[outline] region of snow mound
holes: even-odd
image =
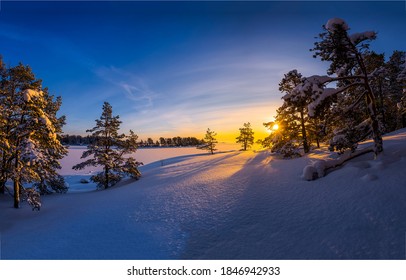
[[[318,173],[316,169],[313,165],[307,165],[303,170],[302,178],[308,181],[310,181],[314,180],[318,178]]]
[[[373,181],[378,179],[378,176],[374,174],[367,174],[362,177],[361,178],[362,180],[367,182],[369,181]]]

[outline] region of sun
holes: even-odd
[[[273,131],[278,130],[279,126],[278,124],[274,124],[272,128]]]

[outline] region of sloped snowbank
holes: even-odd
[[[163,166],[158,163],[147,165],[142,179],[136,182],[126,181],[116,188],[104,191],[47,196],[43,198],[43,209],[39,212],[34,212],[27,206],[17,210],[11,208],[12,203],[8,197],[0,196],[1,257],[5,259],[241,259],[405,259],[406,205],[406,129],[384,137],[384,154],[377,160],[372,160],[373,154],[363,155],[345,164],[339,169],[316,181],[308,182],[301,178],[302,169],[310,161],[327,155],[314,154],[307,157],[291,160],[278,160],[267,152],[233,152],[180,157],[169,160]]]

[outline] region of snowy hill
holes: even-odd
[[[200,154],[177,157],[166,160],[163,166],[157,162],[144,167],[143,178],[138,182],[128,181],[122,182],[120,186],[104,191],[45,196],[41,212],[33,211],[25,204],[18,210],[13,209],[10,197],[0,196],[1,255],[2,259],[405,259],[406,209],[406,129],[384,137],[384,155],[377,160],[372,160],[373,154],[366,154],[347,163],[341,168],[315,181],[306,181],[301,178],[302,168],[315,158],[327,158],[328,154],[315,153],[303,158],[288,160],[277,159],[268,152],[242,152],[236,151],[213,154]]]

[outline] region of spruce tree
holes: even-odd
[[[108,102],[104,102],[102,110],[102,114],[100,118],[96,120],[96,126],[86,131],[92,133],[92,137],[95,137],[95,142],[88,145],[88,149],[83,153],[81,158],[85,158],[92,157],[85,161],[74,166],[73,169],[82,169],[88,166],[102,166],[104,171],[92,176],[91,180],[96,183],[98,188],[108,188],[118,183],[126,174],[138,180],[141,176],[138,167],[143,164],[130,157],[125,159],[123,155],[135,153],[137,149],[137,142],[138,136],[131,130],[129,136],[123,134],[119,134],[120,124],[119,116],[113,116],[112,106]]]
[[[253,145],[254,141],[254,133],[249,122],[244,124],[242,128],[239,128],[240,132],[240,135],[235,139],[237,140],[236,142],[241,144],[242,145],[242,149],[245,151]]]

